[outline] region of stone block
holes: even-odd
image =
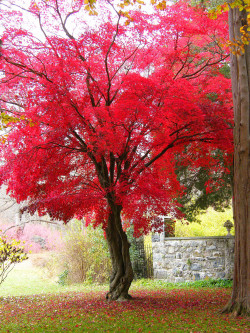
[[[183,275],[182,270],[175,267],[172,271],[172,275],[176,277],[181,277]]]
[[[224,271],[222,272],[217,273],[216,278],[219,279],[224,279],[226,275]]]
[[[175,279],[175,283],[180,283],[185,282],[185,279],[182,277],[176,277]]]
[[[185,253],[188,248],[188,247],[183,246],[179,246],[178,250],[179,248],[178,252],[181,253]]]
[[[166,262],[162,262],[164,263],[161,265],[161,268],[165,269],[163,270],[168,270],[172,269],[172,265]]]
[[[175,248],[173,247],[169,247],[167,252],[170,254],[172,254],[176,252]]]
[[[193,248],[191,247],[187,248],[186,248],[185,252],[190,254],[191,253],[193,252]]]
[[[154,259],[154,260],[158,261],[162,261],[163,257],[161,253],[154,253],[153,257]]]
[[[223,253],[221,252],[215,252],[213,253],[214,257],[222,257],[223,255]]]
[[[217,249],[217,248],[214,244],[207,247],[208,252],[209,251],[213,251]]]
[[[184,271],[188,270],[189,268],[187,264],[183,264],[182,269]]]
[[[156,253],[160,253],[161,251],[161,250],[158,246],[157,247],[155,243],[154,246],[152,248],[154,255]],[[158,244],[157,243],[157,245],[158,245]]]
[[[184,240],[182,246],[186,248],[188,248],[192,246],[192,241],[188,240]]]
[[[192,260],[201,262],[206,260],[206,258],[200,257],[194,257],[196,258],[192,258]]]
[[[199,264],[194,263],[193,265],[192,263],[190,269],[193,271],[200,271],[201,269],[201,265]]]
[[[154,277],[157,279],[167,279],[168,277],[168,272],[165,270],[155,270],[154,273]]]
[[[165,264],[161,261],[157,262],[158,261],[155,261],[156,265],[155,264],[155,268],[161,269],[163,266]]]
[[[208,277],[206,273],[204,272],[200,272],[199,275],[200,273],[200,278],[201,280],[205,280],[209,278]]]
[[[193,251],[193,256],[196,257],[200,257],[200,256],[202,252],[201,250],[197,249]]]
[[[213,257],[207,257],[206,259],[210,261],[215,261],[217,259]]]
[[[166,260],[171,260],[175,259],[175,254],[165,254],[164,257]]]
[[[200,241],[193,241],[191,242],[192,246],[193,247],[197,247],[201,245],[203,243]]]

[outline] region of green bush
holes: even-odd
[[[141,279],[133,282],[133,286],[136,288],[145,287],[149,289],[166,288],[171,288],[169,289],[176,288],[231,288],[233,283],[233,281],[232,280],[222,279],[215,280],[213,279],[194,281],[185,282],[177,283],[168,282],[164,280],[163,280]]]
[[[104,283],[108,281],[109,275],[111,268],[107,243],[103,235],[103,230],[100,228],[93,229],[92,227],[85,228],[84,229],[80,221],[75,221],[66,227],[66,232],[65,232],[63,249],[60,253],[54,256],[54,261],[61,262],[60,272],[57,282],[64,285],[66,284],[87,282],[88,283]]]
[[[57,280],[58,284],[59,284],[63,286],[65,286],[67,283],[68,276],[69,272],[68,269],[66,269],[60,274],[59,274],[58,278],[58,282]]]
[[[202,280],[190,282],[185,282],[179,285],[187,286],[188,287],[207,288],[217,288],[215,287],[222,288],[231,288],[232,286],[232,280],[220,279],[216,280],[212,279],[207,279],[209,280]]]

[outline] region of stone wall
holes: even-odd
[[[187,281],[202,280],[210,278],[213,279],[231,279],[233,271],[234,243],[234,236],[190,238],[189,237],[177,238],[173,237],[169,238],[164,238],[162,235],[152,237],[153,266],[154,272],[154,278],[159,279],[165,279],[170,282],[182,282]]]

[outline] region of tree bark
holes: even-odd
[[[111,300],[119,300],[119,301],[131,299],[132,298],[128,293],[131,284],[134,276],[130,258],[129,250],[130,244],[128,241],[126,233],[123,231],[120,214],[121,214],[122,207],[118,205],[112,205],[109,215],[108,220],[106,231],[106,235],[109,248],[112,266],[112,272],[110,278],[110,287],[109,291],[106,296],[106,299]]]
[[[250,93],[249,89],[250,85],[250,45],[244,45],[245,52],[240,54],[232,52],[231,57],[231,65],[232,85],[234,109],[235,126],[234,131],[234,179],[233,202],[235,230],[235,253],[234,270],[233,291],[230,301],[221,312],[232,313],[235,315],[250,314],[250,249],[249,245],[250,233],[250,179],[250,151],[249,146],[250,130]],[[240,28],[246,24],[247,13],[234,8],[230,10],[229,18],[230,41],[240,40]]]

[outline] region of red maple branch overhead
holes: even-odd
[[[2,158],[4,162],[0,172],[1,183],[7,183],[9,191],[19,201],[27,200],[30,212],[37,211],[41,214],[49,213],[52,217],[67,221],[75,216],[81,217],[94,211],[98,217],[113,203],[122,207],[122,212],[134,222],[137,234],[151,228],[152,214],[165,214],[174,208],[175,196],[183,191],[174,174],[174,156],[183,152],[184,147],[199,142],[207,152],[220,148],[227,155],[232,149],[232,134],[227,122],[232,123],[230,95],[230,82],[220,72],[228,55],[221,45],[226,29],[224,21],[210,21],[205,12],[190,7],[183,3],[169,7],[166,12],[149,16],[138,12],[130,13],[131,24],[126,26],[124,17],[119,12],[115,23],[104,22],[95,30],[81,30],[80,26],[75,37],[68,23],[72,17],[78,17],[82,7],[75,9],[63,7],[64,1],[47,1],[49,7],[42,1],[37,1],[37,7],[25,9],[36,17],[44,38],[41,42],[32,32],[10,27],[2,36],[3,46],[1,61],[1,92],[0,105],[1,111],[17,117],[16,121],[8,124],[11,130],[6,141],[2,145]],[[60,32],[66,37],[58,37],[54,32],[55,27],[60,27]],[[204,156],[200,156],[196,162],[198,166]],[[45,22],[45,15],[51,18]],[[103,219],[97,223],[106,224]]]

